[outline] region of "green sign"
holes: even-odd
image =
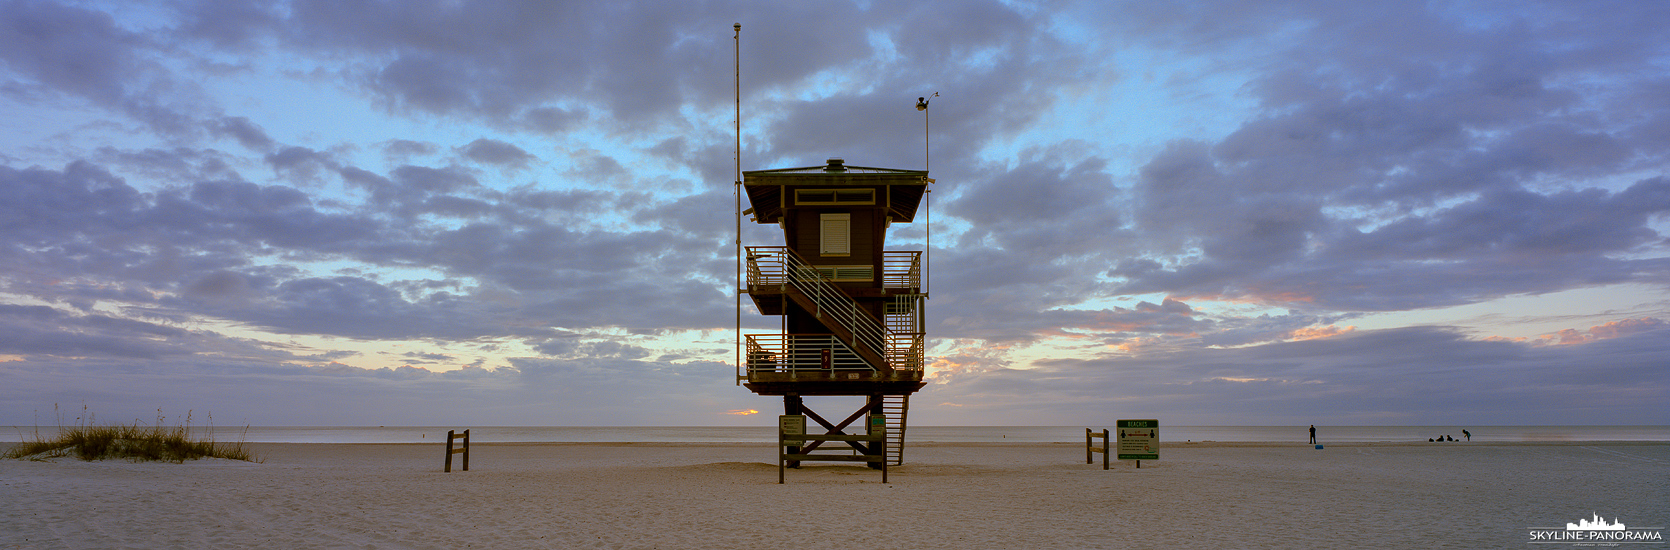
[[[1157,420],[1117,420],[1116,425],[1116,444],[1117,460],[1157,460],[1159,447],[1159,426]]]
[[[806,417],[802,415],[779,415],[779,426],[780,436],[784,446],[795,447],[803,446],[804,441],[797,438],[791,438],[791,436],[805,435]]]

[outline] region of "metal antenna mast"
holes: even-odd
[[[741,296],[743,287],[742,270],[742,252],[741,225],[742,217],[740,203],[741,186],[740,137],[740,23],[736,23],[732,26],[734,31],[736,110],[735,122],[736,140],[735,158],[736,164],[733,189],[736,213],[736,232],[735,236],[736,258],[736,341],[735,345],[736,385],[740,385],[742,365]]]
[[[931,237],[932,233],[931,214],[931,189],[926,189],[923,197],[926,221],[926,246],[924,262],[924,276],[925,282],[923,293],[931,295],[931,260],[932,242]],[[916,108],[924,113],[924,172],[928,171],[930,167],[929,145],[930,139],[928,109],[931,97],[938,97],[939,93],[935,92],[928,97],[919,97]]]

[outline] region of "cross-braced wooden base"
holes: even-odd
[[[814,411],[805,406],[800,395],[784,395],[785,415],[805,415],[827,430],[825,435],[846,435],[844,429],[857,420],[870,415],[884,415],[882,394],[867,395],[866,404],[837,424],[832,424]],[[886,457],[886,441],[883,437],[880,441],[867,442],[853,441],[843,441],[861,454]],[[824,441],[813,440],[803,447],[787,447],[785,454],[805,455],[821,446]],[[868,462],[868,466],[873,469],[885,469],[885,459],[874,462]],[[799,467],[800,460],[787,461],[787,466],[791,468]],[[870,426],[865,426],[867,434]]]

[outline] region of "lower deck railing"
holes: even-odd
[[[819,371],[872,372],[877,371],[840,339],[828,334],[746,334],[746,370],[749,374],[762,373],[789,373]],[[889,363],[895,371],[920,372],[923,366],[923,339],[920,333],[907,334],[893,334],[887,349]],[[825,350],[829,351],[825,362]]]
[[[770,334],[746,335],[747,345],[747,369],[749,373],[764,372],[782,372],[834,370],[871,372],[875,370],[838,338],[830,335]],[[826,349],[828,357],[827,364],[825,359]]]

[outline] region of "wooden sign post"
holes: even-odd
[[[1093,464],[1093,457],[1095,453],[1101,453],[1103,469],[1109,470],[1110,446],[1111,440],[1109,436],[1109,430],[1105,428],[1099,433],[1094,432],[1090,428],[1086,428],[1086,464]],[[1100,448],[1097,448],[1093,441],[1096,437],[1102,439]]]

